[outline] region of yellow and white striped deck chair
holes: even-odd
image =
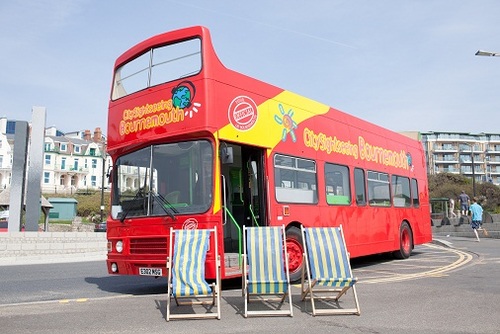
[[[184,229],[178,230],[170,229],[169,257],[167,259],[168,287],[168,294],[166,316],[166,320],[177,318],[215,318],[220,319],[220,260],[218,250],[216,226],[212,229]],[[208,284],[205,279],[206,256],[210,245],[210,238],[212,232],[214,242],[211,244],[215,245],[214,253],[216,256],[214,263],[216,278],[214,283]],[[209,305],[200,312],[196,312],[194,308],[190,309],[190,313],[181,313],[171,314],[171,302],[172,296],[175,300],[177,305]],[[215,312],[211,312],[214,307],[216,308]],[[181,303],[180,299],[184,299]]]
[[[285,234],[284,226],[276,227],[243,227],[244,243],[243,270],[243,293],[245,301],[244,317],[259,315],[286,315],[293,316],[291,289],[289,274],[288,258],[286,249]],[[261,301],[260,308],[256,310],[249,310],[249,301]],[[288,299],[289,309],[284,307],[285,301],[288,295]]]
[[[310,298],[312,306],[312,315],[329,314],[360,314],[360,309],[355,285],[357,278],[353,277],[350,264],[349,255],[346,248],[342,227],[320,228],[301,228],[304,246],[304,265],[302,270],[301,289],[301,299]],[[342,308],[339,302],[340,298],[347,293],[351,288],[354,301],[350,308]],[[317,310],[315,303],[315,299],[320,299],[328,307]]]

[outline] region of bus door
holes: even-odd
[[[253,147],[222,142],[220,146],[221,158],[221,183],[223,211],[224,233],[224,242],[225,252],[239,252],[241,247],[242,226],[263,226],[267,224],[266,213],[266,198],[264,170],[264,161],[265,151],[261,149]]]

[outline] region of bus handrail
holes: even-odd
[[[252,204],[250,204],[249,207],[250,212],[253,220],[256,226],[259,227],[261,226],[258,223],[252,208]]]
[[[228,214],[231,220],[234,225],[238,230],[238,252],[239,266],[241,269],[242,253],[242,238],[241,240],[242,233],[241,228],[237,223],[230,211],[226,208],[228,207],[224,207],[225,213]]]

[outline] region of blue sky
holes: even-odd
[[[12,119],[31,121],[31,106],[42,106],[47,108],[47,126],[55,126],[64,132],[107,127],[107,108],[114,61],[121,53],[142,40],[162,32],[194,25],[204,25],[210,29],[216,51],[226,67],[313,99],[395,131],[443,131],[500,133],[500,57],[474,57],[476,50],[500,51],[500,0],[459,1],[453,0],[317,0],[313,2],[300,0],[254,0],[250,1],[222,0],[149,1],[77,0],[11,0],[0,3],[0,115]]]

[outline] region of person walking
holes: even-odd
[[[472,214],[471,225],[475,235],[478,242],[480,241],[477,230],[481,228],[481,226],[483,211],[482,207],[477,203],[477,199],[475,196],[473,199],[473,203],[470,207],[470,210]]]
[[[449,201],[449,208],[450,214],[449,218],[456,218],[457,216],[455,212],[454,213],[455,207],[455,202],[453,198],[450,198]]]
[[[461,215],[468,215],[469,208],[470,202],[470,197],[462,190],[460,195],[457,197],[459,197],[460,205]]]

